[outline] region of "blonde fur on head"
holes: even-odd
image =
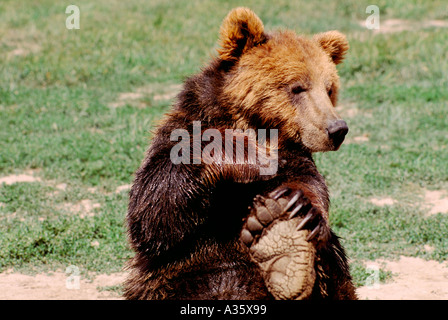
[[[223,21],[220,30],[220,44],[221,48],[217,50],[221,59],[227,61],[236,61],[240,56],[251,48],[265,41],[266,37],[264,33],[264,27],[262,22],[252,10],[244,7],[238,7],[231,11]]]
[[[314,35],[313,40],[315,40],[324,50],[331,58],[336,65],[341,63],[343,60],[345,55],[349,48],[349,45],[346,36],[338,31],[334,30],[330,31],[321,33]]]

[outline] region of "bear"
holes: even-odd
[[[126,221],[129,244],[135,254],[127,265],[129,273],[123,285],[123,296],[127,299],[221,299],[261,300],[276,299],[357,299],[344,249],[329,223],[329,192],[323,176],[319,173],[312,156],[313,152],[338,151],[348,131],[347,123],[336,114],[335,107],[340,84],[336,65],[342,62],[348,49],[347,37],[337,31],[329,31],[307,38],[287,29],[266,33],[261,19],[249,8],[239,7],[231,11],[221,23],[218,55],[200,72],[187,78],[171,109],[157,127],[142,164],[136,172],[130,193]]]

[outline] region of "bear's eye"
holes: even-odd
[[[291,92],[294,94],[299,94],[305,91],[307,91],[301,86],[299,85],[295,85],[291,88]]]

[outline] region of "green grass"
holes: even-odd
[[[81,30],[65,29],[65,3],[47,0],[33,1],[4,0],[0,2],[0,114],[0,177],[32,169],[42,181],[0,186],[0,271],[13,267],[23,271],[53,269],[75,264],[83,272],[118,272],[132,254],[127,246],[124,224],[127,202],[126,192],[114,193],[118,186],[131,183],[133,174],[144,156],[155,123],[170,106],[171,101],[157,96],[197,71],[214,55],[221,21],[231,8],[242,5],[252,8],[264,21],[266,29],[290,28],[307,35],[336,28],[347,34],[351,47],[347,60],[338,67],[342,84],[340,106],[357,108],[358,112],[346,119],[350,128],[348,139],[363,135],[369,138],[367,142],[345,144],[336,152],[315,155],[318,165],[328,182],[332,197],[331,222],[349,253],[356,283],[361,285],[369,275],[365,268],[367,261],[409,255],[442,261],[448,258],[448,216],[442,214],[426,217],[423,205],[423,189],[448,189],[448,76],[448,28],[424,28],[396,33],[375,33],[360,26],[359,22],[367,18],[365,11],[369,1],[256,1],[116,1],[76,1],[81,11]],[[381,21],[391,18],[418,21],[448,18],[448,8],[443,1],[383,1],[374,3],[381,9]],[[75,204],[84,199],[100,204],[92,216],[84,217],[67,209],[66,204]],[[369,197],[391,197],[398,201],[392,206],[379,207],[368,202]],[[121,93],[140,91],[141,95],[133,99],[120,98]],[[67,188],[61,191],[54,186],[66,182]],[[380,279],[386,279],[391,275],[381,270]],[[434,249],[428,253],[424,245],[431,245]]]

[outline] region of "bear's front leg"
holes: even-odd
[[[315,265],[316,257],[316,246],[320,242],[324,242],[329,238],[330,230],[326,220],[318,208],[312,205],[302,191],[286,186],[281,186],[265,197],[261,196],[256,197],[251,212],[244,224],[240,239],[250,248],[251,258],[261,267],[267,288],[276,299],[308,299],[312,293],[316,277]]]

